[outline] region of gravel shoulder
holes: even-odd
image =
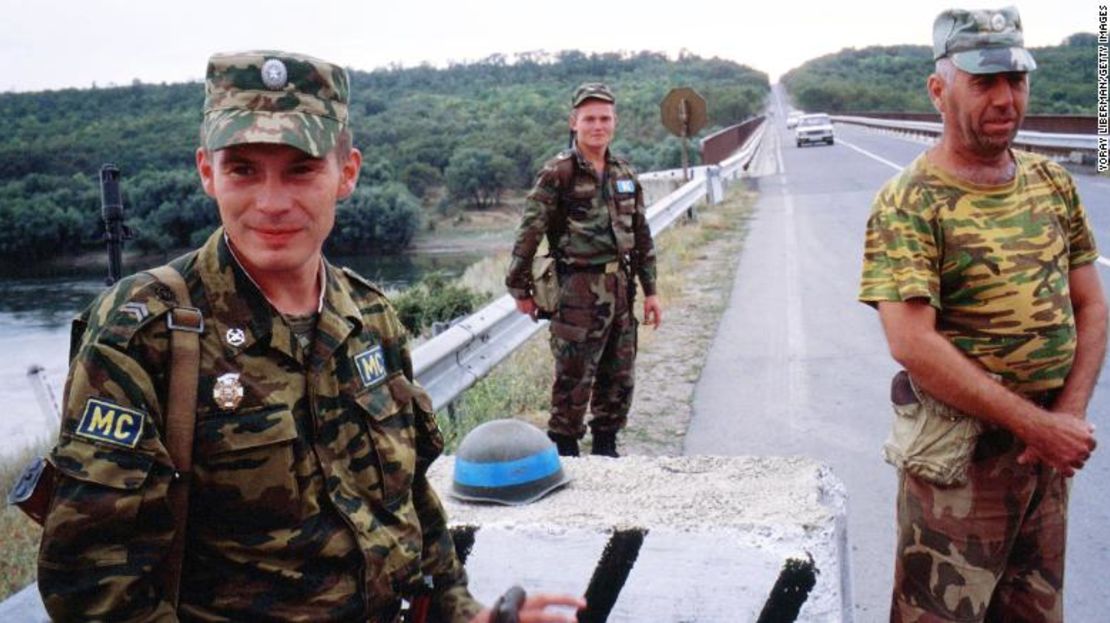
[[[663,323],[657,331],[642,327],[636,369],[636,389],[626,429],[619,439],[620,449],[625,454],[655,456],[675,456],[683,454],[683,442],[692,414],[693,393],[723,312],[726,308],[740,251],[743,246],[756,193],[738,185],[730,189],[725,202],[717,206],[699,208],[703,242],[683,240],[682,225],[675,232],[665,232],[664,237],[676,234],[677,241],[663,238],[660,255],[660,287],[664,304]]]

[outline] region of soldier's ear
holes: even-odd
[[[935,109],[942,115],[945,114],[943,98],[943,94],[947,84],[943,77],[934,72],[927,78],[927,90],[931,101]]]
[[[352,147],[345,162],[341,163],[340,182],[337,194],[337,198],[341,200],[345,199],[351,195],[356,187],[362,162],[361,153],[358,149]]]
[[[196,150],[195,157],[196,167],[201,180],[202,186],[206,194],[211,197],[215,198],[214,181],[213,177],[214,157],[214,153],[209,151],[205,147],[200,147]]]
[[[577,110],[573,108],[569,116],[568,123],[569,128],[573,131],[577,131],[576,125],[577,117]]]

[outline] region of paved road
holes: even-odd
[[[855,301],[862,256],[862,236],[871,201],[880,185],[925,148],[921,143],[838,124],[837,145],[796,148],[779,115],[771,139],[776,141],[763,164],[767,174],[759,179],[760,196],[726,311],[695,394],[694,416],[686,441],[687,454],[748,454],[807,455],[827,463],[845,483],[849,494],[849,535],[856,622],[885,621],[892,575],[894,471],[882,461],[880,448],[889,428],[888,380],[896,368],[888,354],[875,311]],[[1110,556],[1110,438],[1103,433],[1103,447],[1075,480],[1072,498],[1066,610],[1070,621],[1105,621],[1105,605],[1110,599],[1110,583],[1105,581],[1104,566]],[[1110,248],[1110,181],[1079,175],[1078,184],[1105,256]],[[1099,384],[1090,414],[1095,423],[1110,431],[1110,379]],[[1102,260],[1100,271],[1106,284],[1110,260]]]

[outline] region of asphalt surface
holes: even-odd
[[[765,174],[757,180],[760,195],[724,315],[695,393],[694,416],[686,438],[686,454],[806,455],[827,463],[846,485],[849,499],[848,526],[856,623],[887,620],[893,567],[895,471],[882,460],[881,447],[890,427],[889,378],[898,368],[889,356],[876,312],[855,300],[861,266],[864,228],[873,197],[881,185],[926,148],[923,143],[838,124],[836,145],[796,148],[781,113],[772,119],[771,143],[758,167]],[[1065,612],[1069,621],[1105,621],[1110,589],[1104,571],[1110,555],[1110,440],[1104,431],[1101,448],[1074,481],[1070,513]],[[1080,174],[1075,177],[1105,258],[1110,252],[1110,180]],[[1110,381],[1104,373],[1089,410],[1090,419],[1105,431],[1110,430]],[[1110,260],[1104,259],[1098,265],[1105,285],[1110,274]]]

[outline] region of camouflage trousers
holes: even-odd
[[[550,325],[550,342],[555,361],[555,378],[552,389],[551,414],[548,427],[551,432],[581,438],[587,429],[582,422],[588,405],[592,414],[590,428],[595,432],[616,432],[625,425],[633,393],[638,323],[631,310],[629,292],[629,277],[624,270],[608,273],[572,271],[561,274],[559,308]]]
[[[942,488],[902,472],[899,479],[897,552],[891,621],[900,623],[969,622],[1062,622],[1064,565],[1069,481],[1056,471],[1040,465],[1018,465],[1017,458],[1024,446],[1005,430],[990,430],[980,436],[966,485]]]

